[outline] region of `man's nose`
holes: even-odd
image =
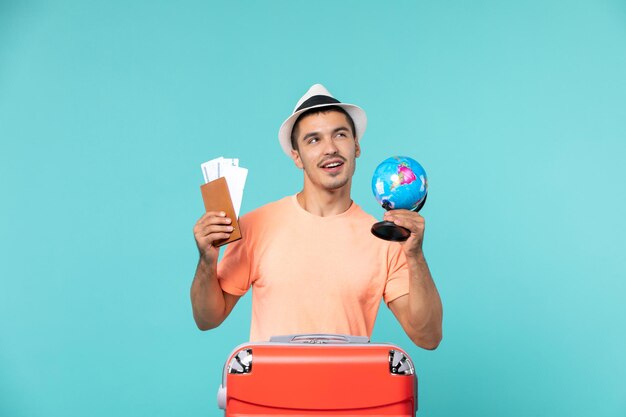
[[[323,142],[325,142],[324,153],[327,154],[335,154],[338,152],[338,148],[335,142],[332,138],[328,138]]]

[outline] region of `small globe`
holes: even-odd
[[[400,209],[415,210],[419,208],[426,198],[428,185],[426,173],[422,166],[412,158],[403,156],[395,156],[387,159],[380,163],[374,172],[372,180],[372,190],[375,197],[379,204],[387,210],[394,209]]]

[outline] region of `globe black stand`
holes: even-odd
[[[398,226],[392,222],[388,221],[381,221],[373,225],[370,232],[377,237],[384,240],[398,242],[402,242],[407,240],[411,234],[410,230],[400,226]],[[419,212],[426,202],[427,193],[420,204],[412,211]],[[382,207],[386,210],[390,210],[389,203],[388,201],[383,201]]]

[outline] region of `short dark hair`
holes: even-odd
[[[333,106],[326,106],[322,107],[312,108],[300,114],[293,126],[291,133],[291,145],[294,150],[298,150],[296,133],[298,125],[300,120],[310,115],[322,113],[326,113],[334,111],[341,113],[345,115],[350,125],[353,136],[357,137],[355,131],[355,126],[354,122],[352,118],[345,109],[339,106]]]

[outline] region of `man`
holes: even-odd
[[[212,244],[229,236],[232,231],[231,221],[221,212],[208,212],[199,219],[193,230],[200,256],[191,291],[194,318],[199,328],[205,330],[218,327],[229,314],[240,297],[253,286],[251,341],[268,340],[271,335],[302,333],[338,333],[371,336],[381,296],[412,341],[424,349],[436,349],[442,337],[442,304],[422,251],[425,219],[417,213],[405,210],[386,211],[385,219],[412,231],[409,239],[402,243],[383,241],[373,236],[369,231],[376,219],[362,211],[351,199],[351,182],[361,150],[360,143],[367,121],[364,111],[357,106],[339,102],[323,86],[316,84],[299,100],[293,113],[281,126],[278,139],[284,151],[304,173],[304,188],[297,194],[266,205],[241,217],[239,221],[243,238],[228,245],[222,261],[218,264],[219,250]]]

